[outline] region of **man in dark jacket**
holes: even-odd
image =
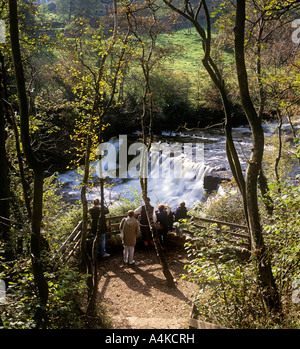
[[[93,202],[94,206],[89,210],[92,220],[91,227],[91,233],[95,239],[96,234],[99,229],[100,242],[100,245],[97,250],[101,257],[107,257],[111,256],[106,252],[105,246],[106,240],[106,235],[107,229],[106,224],[105,215],[109,213],[108,207],[104,207],[104,214],[102,217],[101,213],[100,200],[96,198]]]
[[[183,200],[177,208],[175,212],[175,221],[178,222],[182,219],[186,219],[187,217],[187,211],[184,200]],[[179,226],[176,226],[176,235],[179,236],[181,235],[181,232]]]
[[[169,219],[167,210],[165,208],[169,209],[163,204],[160,204],[158,207],[158,211],[156,214],[157,220],[160,224],[162,227],[162,229],[158,230],[159,237],[160,239],[160,243],[163,250],[167,249],[166,248],[167,241],[167,237],[169,225]]]

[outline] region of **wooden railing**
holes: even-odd
[[[82,229],[82,222],[81,220],[59,249],[52,258],[52,259],[56,261],[56,263],[53,269],[57,269],[58,265],[63,262],[64,263],[66,263],[70,258],[73,254],[77,247],[79,246]]]
[[[54,268],[55,270],[60,263],[66,263],[75,252],[80,243],[80,239],[82,231],[82,220],[77,225],[52,258],[56,262]],[[127,215],[122,215],[118,216],[106,217],[107,225],[107,236],[113,235],[119,233],[119,227],[120,221]]]
[[[243,225],[215,220],[208,219],[204,218],[192,217],[189,221],[191,229],[186,228],[182,231],[185,233],[192,234],[193,232],[193,227],[197,229],[207,229],[208,226],[202,224],[216,224],[217,228],[220,233],[224,232],[229,233],[232,237],[242,241],[241,244],[248,248],[250,247],[250,238],[248,232],[248,228]],[[80,241],[82,225],[82,221],[80,221],[52,258],[56,261],[55,268],[56,269],[60,263],[64,263],[68,261],[75,251],[79,245]],[[116,216],[106,217],[107,225],[107,235],[110,236],[119,233],[119,227],[121,220],[127,215],[120,215]]]
[[[108,230],[107,234],[110,235],[114,234],[119,233],[119,226],[122,219],[126,217],[126,215],[120,215],[118,216],[106,217],[107,226],[107,230]]]
[[[216,229],[220,234],[225,233],[229,235],[234,243],[240,242],[239,244],[249,249],[250,249],[250,237],[247,226],[234,223],[226,222],[222,221],[196,217],[192,217],[189,222],[190,229],[186,227],[183,231],[186,233],[193,233],[193,228],[194,226],[197,230],[201,229],[205,230],[212,225],[216,225]],[[203,225],[203,223],[206,224],[207,225]]]

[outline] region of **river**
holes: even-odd
[[[206,197],[205,193],[209,193],[219,188],[221,181],[228,180],[232,177],[225,151],[225,136],[223,128],[213,128],[204,130],[184,130],[180,132],[165,131],[155,136],[148,158],[148,195],[150,196],[152,205],[163,203],[167,204],[174,208],[182,201],[186,201],[186,206],[190,207],[197,202],[203,202]],[[134,192],[141,192],[139,179],[135,178],[139,167],[140,153],[136,150],[143,146],[139,143],[137,134],[128,136],[122,135],[113,138],[104,145],[105,150],[102,162],[95,162],[91,164],[91,170],[93,174],[93,187],[88,190],[87,196],[89,201],[101,195],[97,184],[101,169],[106,172],[103,176],[109,175],[108,185],[105,189],[105,200],[107,204],[113,204],[119,201],[122,197],[131,200]],[[81,171],[72,170],[58,175],[58,179],[62,183],[61,194],[65,200],[71,201],[80,200],[80,185],[82,178]],[[246,169],[251,147],[251,132],[248,126],[233,127],[233,136],[237,151],[239,155],[243,171]],[[276,122],[264,123],[263,126],[266,139],[276,132]],[[286,137],[290,135],[290,127],[287,123],[282,126]]]

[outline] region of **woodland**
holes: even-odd
[[[189,259],[182,278],[198,286],[193,299],[200,319],[233,328],[299,328],[300,284],[300,131],[299,114],[300,56],[300,3],[295,0],[123,0],[39,0],[0,0],[0,67],[0,292],[0,329],[21,329],[108,328],[107,314],[98,297],[99,268],[96,253],[99,232],[90,246],[87,189],[95,183],[89,165],[103,155],[97,152],[97,146],[115,136],[136,133],[149,151],[156,133],[166,130],[202,130],[220,126],[226,137],[226,153],[231,172],[231,182],[223,184],[225,193],[221,198],[213,192],[209,205],[197,203],[190,208],[190,215],[244,224],[248,230],[250,244],[246,259],[239,258],[239,250],[217,234],[214,225],[198,231],[195,225],[192,237],[186,237],[185,250]],[[148,179],[140,175],[141,195],[132,201],[124,200],[115,208],[110,209],[110,216],[122,215],[144,201],[158,259],[169,289],[177,288],[161,247],[149,204],[146,199],[148,192]],[[83,178],[79,186],[81,200],[76,204],[62,200],[56,175],[69,169],[80,169]],[[76,257],[57,267],[52,259],[54,254],[77,225],[82,220],[82,232]],[[242,168],[231,128],[238,125],[248,125],[251,132],[252,146],[245,172]],[[267,140],[262,125],[265,120],[276,124],[275,136]],[[103,178],[98,178],[98,185],[101,191],[101,210],[104,217],[104,189],[109,183]],[[179,223],[182,228],[193,225],[189,220]],[[283,124],[288,125],[288,132],[283,132]]]

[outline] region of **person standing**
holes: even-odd
[[[146,210],[146,205],[142,205],[134,211],[135,216],[136,215],[140,215],[140,227],[143,240],[145,248],[149,248],[149,242],[151,246],[154,246],[154,242],[153,240],[151,231],[147,217]],[[154,209],[154,207],[150,205],[150,202],[150,198],[148,196],[146,199],[146,203],[149,204],[151,208],[152,216],[153,216],[154,224],[156,221],[156,217]]]
[[[134,216],[134,212],[135,211],[131,210],[127,212],[127,217],[122,220],[119,227],[122,235],[122,242],[124,247],[123,252],[123,259],[124,263],[131,265],[135,264],[134,255],[134,251],[136,243],[136,239],[137,237],[140,233],[140,228],[139,224],[137,220]]]
[[[184,200],[183,200],[177,208],[175,212],[175,222],[179,222],[180,219],[186,219],[187,217],[187,211]],[[176,226],[176,234],[177,236],[181,236],[181,231],[179,227],[180,226]]]
[[[97,247],[97,253],[101,255],[100,256],[105,258],[110,256],[106,251],[105,247],[106,243],[106,235],[107,229],[105,215],[109,213],[108,207],[104,207],[104,214],[102,217],[101,212],[101,204],[99,199],[95,199],[93,202],[94,206],[92,208],[88,209],[92,219],[91,228],[91,233],[95,239],[97,232],[98,231],[99,231],[100,241],[99,240],[99,245]]]
[[[160,224],[161,225],[161,229],[159,230],[158,231],[160,241],[162,249],[165,250],[166,250],[167,240],[167,236],[169,224],[169,220],[168,213],[169,208],[163,204],[160,204],[158,207],[158,211],[156,214],[157,220]]]

